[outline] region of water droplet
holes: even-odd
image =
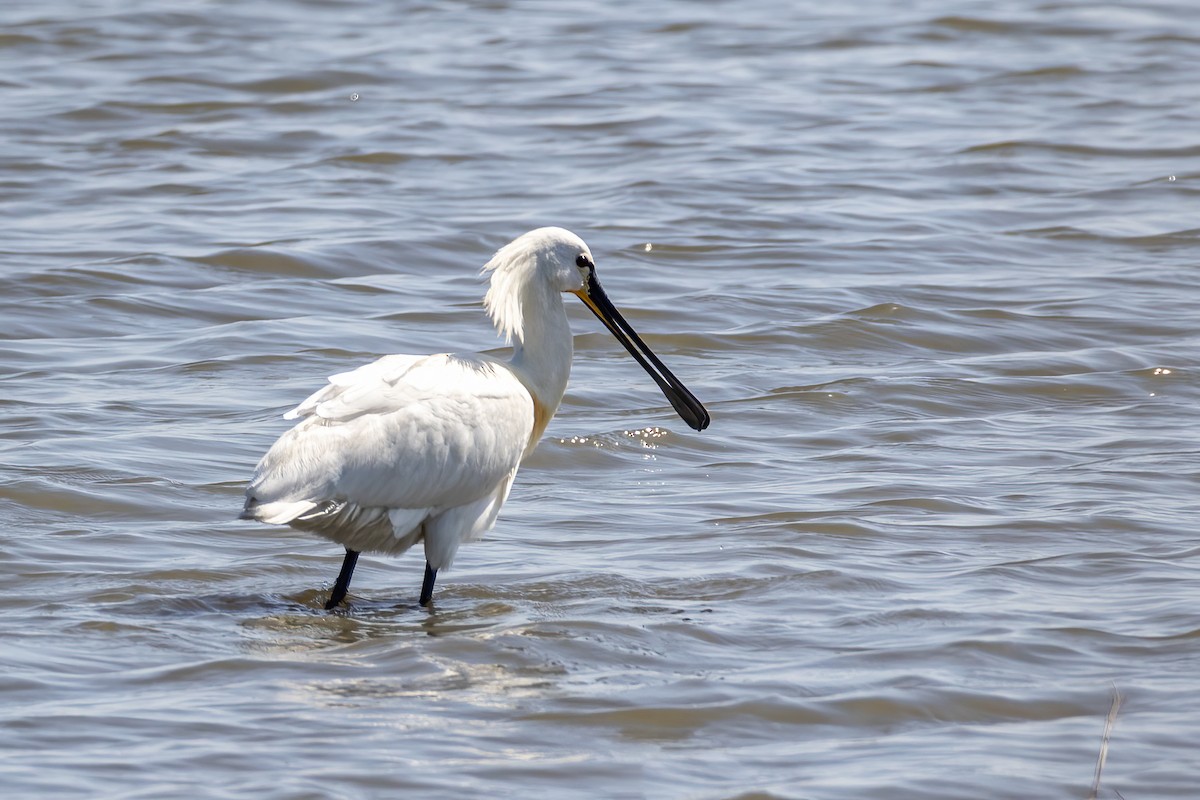
[[[349,96],[352,102],[356,102],[359,98],[359,94],[357,93],[353,93]]]

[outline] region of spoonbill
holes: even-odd
[[[697,432],[709,426],[709,414],[700,402],[652,352],[606,296],[597,278],[592,254],[580,237],[562,228],[546,227],[527,232],[496,252],[482,270],[491,280],[483,304],[495,326],[514,350],[508,362],[482,354],[387,355],[357,369],[329,377],[329,383],[283,416],[299,422],[277,440],[258,464],[240,517],[312,532],[345,546],[345,558],[325,608],[332,609],[343,601],[361,551],[398,555],[423,540],[426,564],[419,602],[424,607],[431,601],[437,572],[451,563],[461,543],[477,540],[494,525],[522,460],[531,453],[564,396],[574,348],[562,294],[577,295],[657,383],[680,417]]]

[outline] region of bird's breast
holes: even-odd
[[[526,455],[535,448],[546,428],[556,412],[557,407],[551,407],[540,401],[537,396],[531,394],[533,405],[533,426],[526,451]]]

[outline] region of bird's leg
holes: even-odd
[[[419,600],[420,606],[427,606],[430,602],[432,598],[434,585],[436,578],[437,570],[432,568],[427,560],[423,583]]]
[[[359,556],[359,552],[347,548],[345,558],[329,599],[325,606],[326,611],[332,609],[339,605],[344,600]]]

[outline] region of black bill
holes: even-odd
[[[710,419],[708,412],[701,403],[674,375],[648,347],[607,297],[592,271],[588,275],[584,290],[577,293],[591,311],[595,314],[656,382],[665,396],[679,415],[689,426],[698,431],[704,430],[709,425]]]

